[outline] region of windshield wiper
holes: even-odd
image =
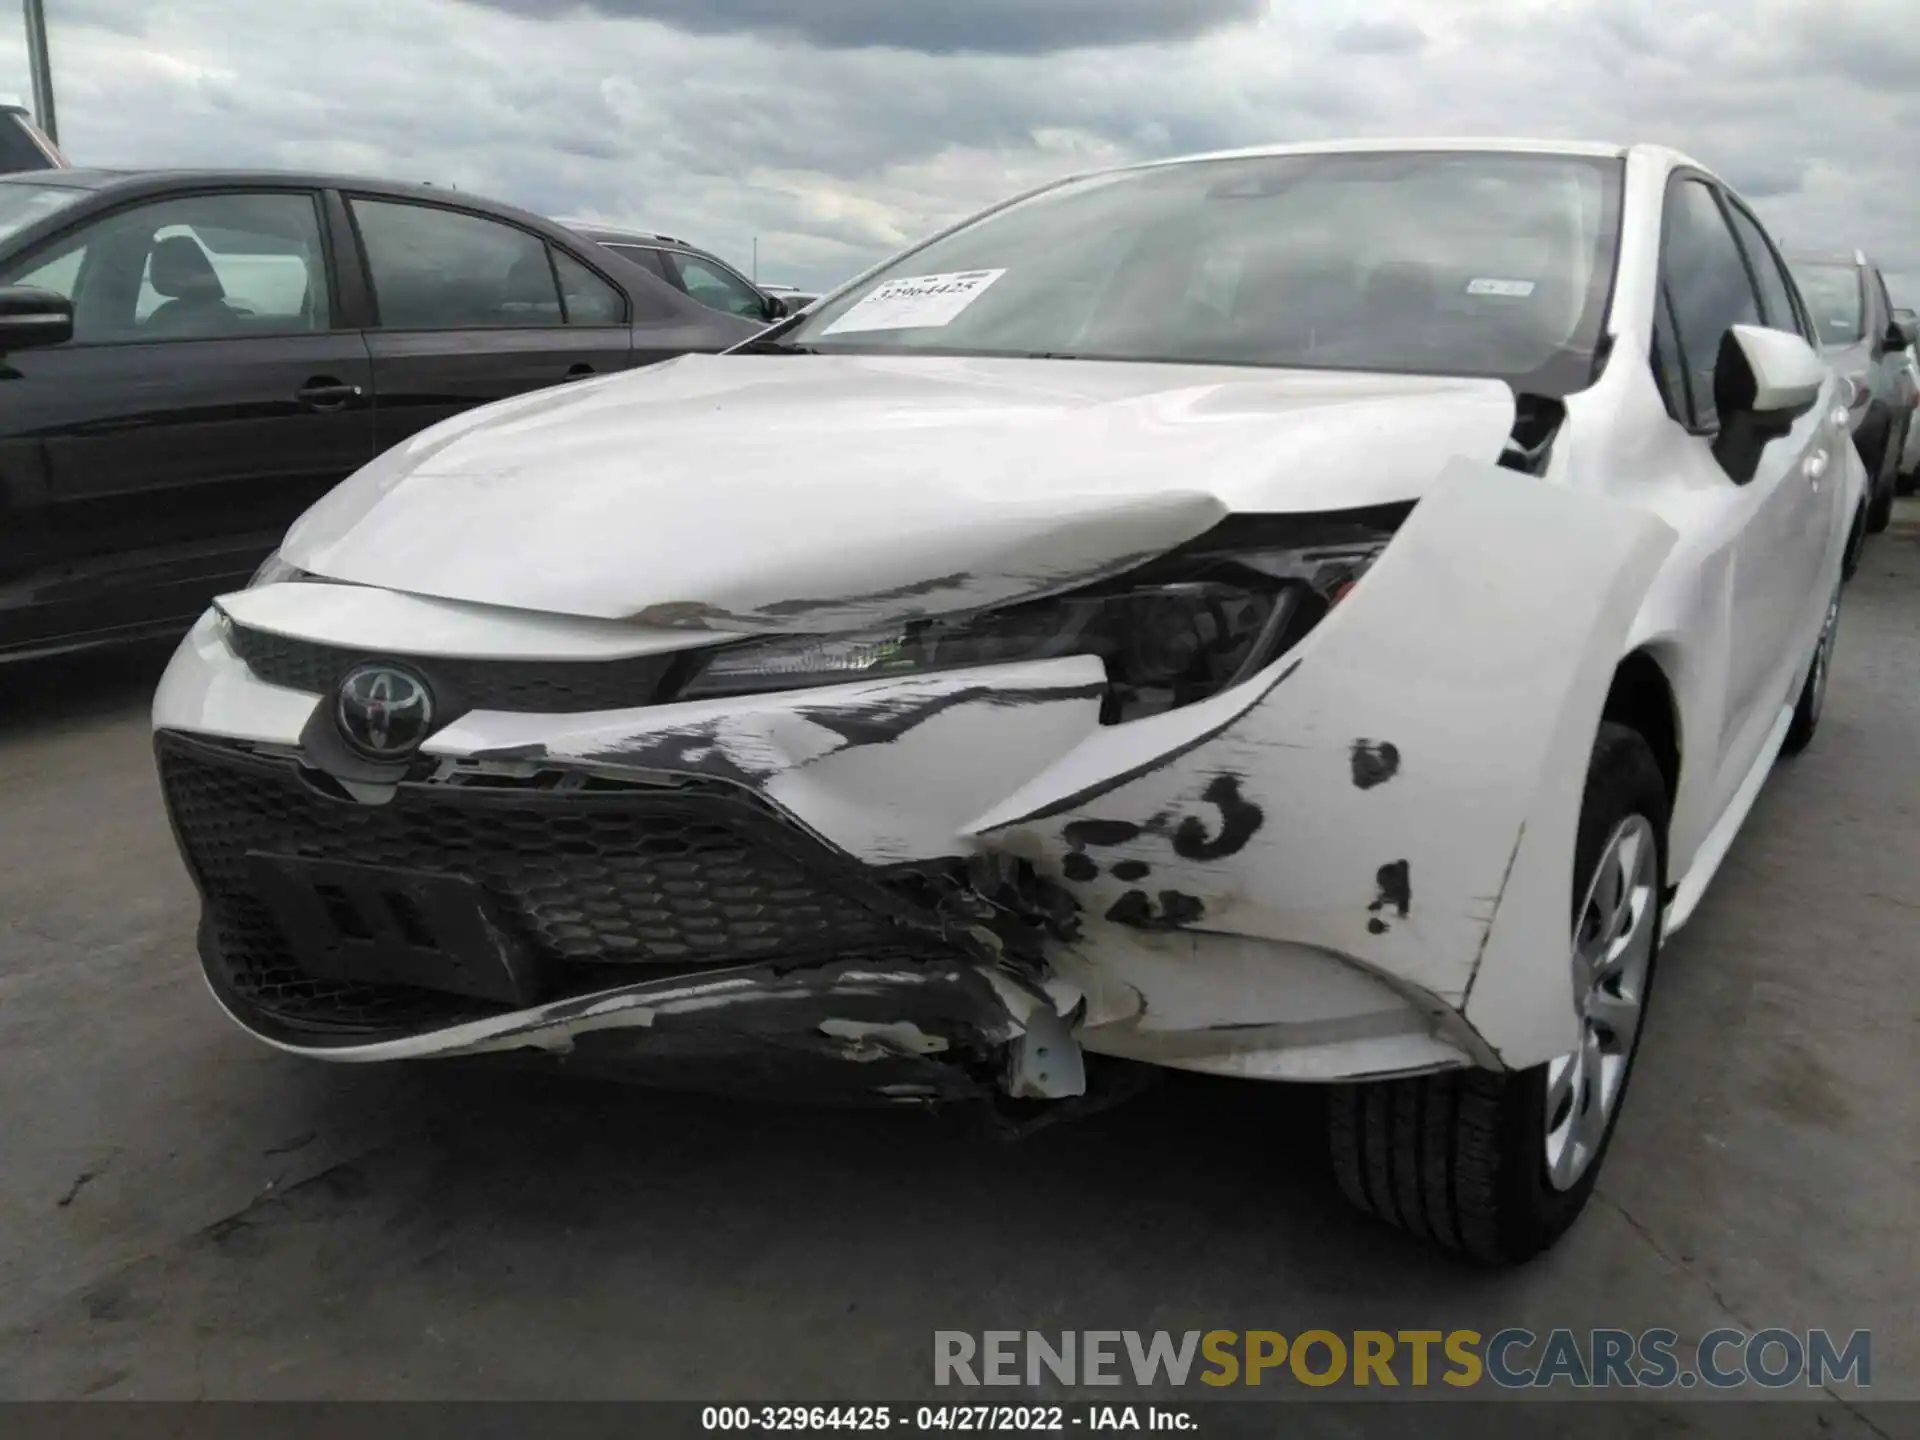
[[[734,353],[769,353],[807,355],[817,355],[822,353],[813,347],[787,343],[775,338],[753,337],[732,348]]]

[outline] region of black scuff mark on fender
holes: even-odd
[[[1026,814],[991,827],[982,833],[991,834],[1051,818],[1080,809],[1089,803],[1136,780],[1160,770],[1226,733],[1260,706],[1269,694],[1299,669],[1301,661],[1295,660],[1284,668],[1247,706],[1227,719],[1148,761],[1099,780],[1081,789]]]
[[[1389,928],[1381,914],[1390,908],[1398,918],[1406,918],[1410,912],[1411,895],[1409,862],[1403,859],[1386,863],[1379,867],[1376,875],[1377,897],[1369,904],[1368,909],[1372,916],[1367,923],[1369,932],[1377,935],[1386,933]]]
[[[1183,859],[1207,862],[1224,859],[1240,852],[1264,824],[1265,814],[1260,806],[1246,799],[1241,792],[1242,776],[1223,772],[1211,779],[1201,798],[1222,812],[1219,833],[1210,836],[1206,826],[1198,817],[1190,815],[1182,819],[1172,838],[1173,849]]]
[[[1145,878],[1151,873],[1151,867],[1147,862],[1135,859],[1129,859],[1118,862],[1110,868],[1110,872],[1115,878],[1127,883],[1133,883]]]
[[[1105,919],[1132,928],[1155,930],[1173,930],[1197,923],[1205,914],[1204,902],[1197,897],[1175,890],[1164,890],[1158,893],[1158,908],[1143,890],[1133,889],[1124,893],[1107,911]]]
[[[1399,772],[1401,759],[1399,750],[1392,743],[1361,738],[1353,742],[1350,755],[1353,784],[1361,790],[1369,790],[1394,778]]]
[[[1096,879],[1100,873],[1100,867],[1093,859],[1082,852],[1074,851],[1065,856],[1062,862],[1062,871],[1067,880],[1083,883]]]
[[[1132,822],[1095,819],[1072,821],[1061,832],[1067,844],[1075,851],[1081,851],[1090,846],[1109,847],[1128,843],[1143,833],[1143,827]]]

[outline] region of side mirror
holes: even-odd
[[[1829,374],[1827,365],[1801,335],[1758,326],[1735,325],[1723,336],[1713,376],[1714,401],[1722,426],[1714,445],[1715,455],[1735,483],[1744,484],[1752,478],[1767,444],[1790,431],[1794,422],[1816,405]]]
[[[1889,351],[1906,350],[1914,344],[1916,326],[1914,321],[1895,319],[1890,322],[1884,341],[1885,348]]]
[[[24,286],[0,286],[0,355],[19,349],[45,347],[65,343],[72,338],[73,328],[72,306],[66,298],[52,292]]]
[[[764,316],[770,322],[779,320],[788,316],[792,312],[786,299],[778,295],[769,294],[765,296]]]

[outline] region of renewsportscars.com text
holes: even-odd
[[[1721,1329],[1705,1333],[1684,1360],[1680,1335],[1673,1330],[1555,1329],[1544,1334],[1512,1327],[1487,1334],[1472,1330],[1242,1331],[935,1331],[935,1384],[942,1386],[1182,1386],[1241,1387],[1274,1384],[1373,1386],[1543,1388],[1734,1388],[1748,1383],[1767,1388],[1872,1385],[1871,1332],[1856,1329],[1842,1338],[1827,1330]]]

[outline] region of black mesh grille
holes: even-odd
[[[898,944],[905,933],[893,919],[857,898],[857,872],[842,890],[822,873],[842,861],[741,799],[643,789],[590,792],[487,791],[408,782],[383,806],[331,797],[310,785],[294,762],[163,733],[156,743],[163,788],[180,842],[206,893],[209,956],[234,994],[283,1021],[376,1030],[492,1012],[499,1007],[420,990],[315,979],[301,970],[249,878],[249,852],[461,875],[481,884],[508,923],[542,961],[563,971],[587,967],[604,980],[608,967],[676,967],[854,954]]]
[[[655,703],[678,656],[672,654],[606,661],[508,661],[395,656],[316,643],[234,624],[229,628],[233,648],[258,678],[273,685],[319,694],[329,693],[352,667],[368,660],[398,658],[430,680],[443,719],[464,710],[485,709],[537,713],[571,713],[639,707]]]

